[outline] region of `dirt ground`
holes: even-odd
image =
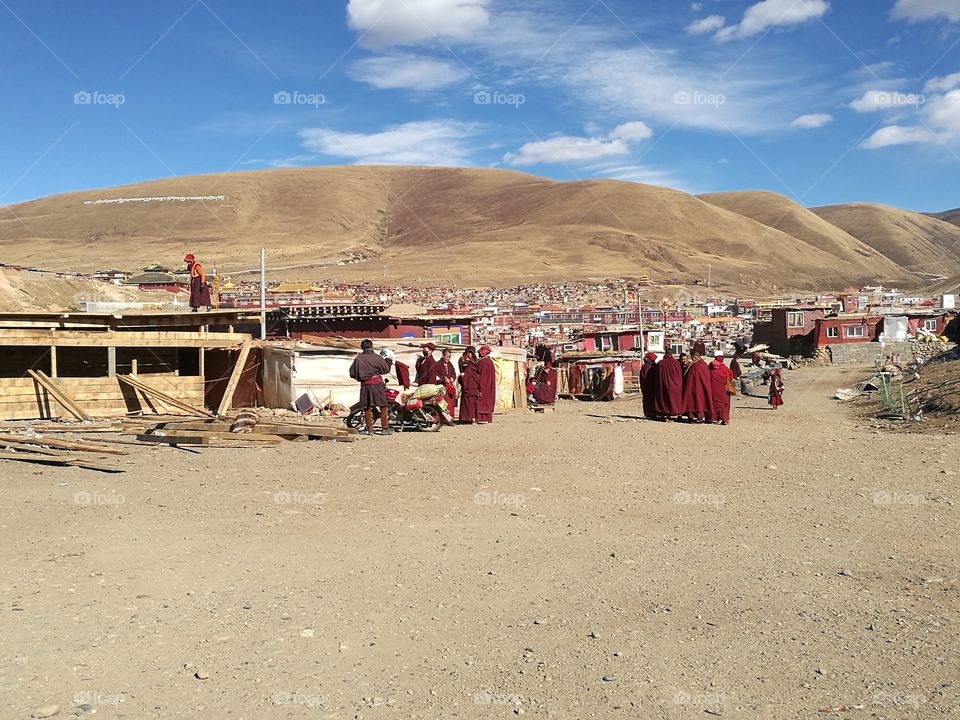
[[[736,398],[731,427],[700,427],[642,421],[637,400],[600,404],[561,402],[555,413],[499,415],[493,425],[337,443],[290,444],[268,449],[133,449],[125,475],[7,463],[0,465],[0,544],[4,548],[0,665],[2,718],[28,718],[41,705],[60,704],[58,717],[95,713],[104,718],[504,718],[519,715],[547,718],[936,718],[960,716],[959,450],[953,437],[883,433],[829,398],[835,389],[852,385],[863,370],[806,369],[788,375],[784,409],[771,412],[760,398]]]

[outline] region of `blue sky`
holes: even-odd
[[[161,3],[0,0],[0,129],[5,140],[0,157],[0,205],[57,193],[180,175],[306,165],[387,164],[450,165],[514,169],[560,179],[613,178],[666,185],[690,192],[761,189],[783,193],[808,206],[867,200],[931,212],[960,205],[960,0],[524,0],[330,0],[266,3],[249,0],[167,0]]]

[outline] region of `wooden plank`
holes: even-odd
[[[43,372],[30,369],[28,372],[35,381],[47,390],[59,403],[79,420],[88,421],[93,419],[72,400],[68,394],[61,389],[48,377]]]
[[[169,406],[175,407],[191,414],[201,416],[215,418],[215,414],[205,409],[198,408],[182,402],[171,396],[147,385],[139,380],[126,375],[118,375],[117,378],[121,381],[139,390],[145,394],[159,400]]]
[[[0,443],[9,442],[31,445],[40,445],[56,449],[64,449],[68,450],[101,452],[107,454],[126,455],[127,452],[110,448],[104,448],[80,442],[76,442],[57,439],[19,435],[4,434],[0,433]]]
[[[277,444],[281,443],[286,436],[280,436],[272,434],[246,433],[232,433],[225,431],[181,430],[162,429],[148,432],[143,434],[170,437],[202,437],[215,440],[228,440],[258,442],[263,442]]]
[[[138,434],[136,437],[138,442],[145,443],[175,445],[209,445],[209,438],[198,435],[171,436],[167,435],[143,434]]]
[[[124,472],[123,468],[94,461],[86,458],[23,452],[0,452],[0,459],[43,464],[65,465],[113,473]]]
[[[0,330],[0,346],[48,346],[131,347],[155,347],[176,348],[181,347],[204,348],[226,348],[239,345],[250,336],[239,333],[209,333],[205,334],[186,332],[181,333],[104,331],[79,332],[68,330]]]
[[[230,409],[234,395],[246,364],[252,343],[252,339],[246,339],[240,350],[238,358],[232,372],[222,399],[216,415],[222,416]]]
[[[107,346],[108,362],[108,377],[113,379],[116,375],[116,346]]]

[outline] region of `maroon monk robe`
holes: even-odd
[[[538,370],[537,375],[534,392],[534,398],[538,403],[546,405],[554,405],[556,401],[557,373],[556,369],[552,368],[543,367]]]
[[[692,363],[684,374],[683,381],[683,400],[684,414],[693,420],[701,421],[710,419],[713,413],[712,388],[709,366],[701,358]]]
[[[642,404],[644,417],[648,419],[656,419],[655,400],[656,364],[651,360],[645,359],[640,371],[639,380],[642,396]]]
[[[452,363],[442,359],[433,365],[433,371],[435,379],[435,383],[446,387],[445,399],[451,416],[455,416],[456,406],[456,384],[457,374]]]
[[[493,360],[488,356],[482,356],[477,362],[477,368],[479,375],[479,383],[480,395],[477,405],[477,422],[482,423],[493,423],[493,414],[497,403],[496,369]]]
[[[743,373],[737,357],[735,357],[731,360],[730,369],[735,380],[739,378]]]
[[[460,378],[461,392],[459,412],[459,422],[470,423],[477,421],[477,408],[480,391],[480,376],[476,361],[464,363]]]
[[[657,415],[663,418],[672,418],[683,414],[683,370],[679,361],[669,353],[656,365],[654,396],[654,408]]]
[[[428,384],[433,382],[433,368],[436,363],[432,353],[425,355],[421,355],[417,360],[415,364],[416,373],[415,384],[420,385]]]
[[[730,420],[731,398],[726,389],[726,380],[734,380],[733,373],[725,364],[722,358],[717,358],[709,365],[711,381],[711,396],[713,405],[712,422],[722,422],[729,425]]]

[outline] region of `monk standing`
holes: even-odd
[[[728,390],[728,380],[731,384],[735,378],[732,370],[725,365],[723,352],[716,351],[714,361],[710,364],[711,392],[711,397],[713,405],[712,422],[718,422],[723,425],[728,425],[730,421],[731,396]]]
[[[477,420],[478,401],[480,393],[480,379],[475,348],[471,346],[465,350],[460,360],[460,374],[459,381],[461,388],[459,414],[459,421],[464,424],[475,424]]]
[[[455,417],[457,392],[456,389],[457,373],[451,360],[452,356],[452,351],[448,348],[442,349],[442,358],[433,365],[434,378],[433,382],[446,388],[445,400],[451,417]]]
[[[197,260],[193,254],[188,254],[184,256],[190,278],[190,295],[189,304],[192,312],[198,312],[200,307],[205,307],[209,310],[212,306],[211,295],[205,272],[201,263]]]
[[[490,346],[484,345],[479,350],[480,357],[477,363],[477,369],[479,376],[479,388],[480,392],[477,404],[477,424],[483,424],[492,423],[497,400],[497,392],[496,369],[494,362],[490,356],[491,350]]]
[[[677,419],[683,412],[683,370],[679,361],[673,356],[671,351],[667,350],[664,356],[656,366],[654,394],[654,408],[659,420]]]
[[[698,355],[694,354],[688,367],[683,376],[683,398],[684,414],[691,420],[697,423],[701,423],[712,418],[713,412],[712,392],[710,370],[706,362]]]
[[[657,367],[656,363],[657,355],[652,352],[648,352],[644,357],[644,361],[639,374],[639,381],[642,397],[642,404],[644,417],[651,420],[656,419],[657,414],[655,409],[656,393],[656,374]]]
[[[416,359],[415,367],[416,371],[415,384],[420,385],[429,384],[433,382],[433,367],[436,363],[432,352],[436,350],[436,346],[431,342],[421,345],[422,355]]]
[[[781,375],[781,368],[775,368],[770,375],[770,382],[768,398],[768,402],[774,411],[784,404],[783,395],[784,384]]]
[[[377,434],[388,435],[393,433],[389,426],[388,400],[383,376],[389,373],[391,365],[389,361],[373,351],[373,341],[366,339],[361,342],[362,352],[355,358],[349,370],[349,376],[360,383],[360,394],[359,405],[364,411],[365,428],[362,433],[368,435],[373,435],[374,422],[373,411],[375,407],[380,411],[381,427]]]

